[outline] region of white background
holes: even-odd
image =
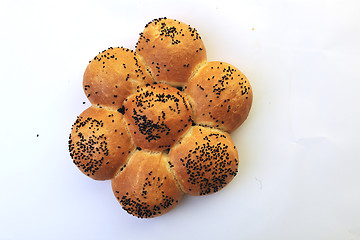
[[[227,1],[77,1],[0,1],[0,99],[1,103],[0,174],[0,239],[243,239],[276,239],[353,240],[360,239],[360,96],[360,2],[347,0],[267,1],[263,0]],[[99,52],[109,47],[122,46],[134,49],[139,34],[150,20],[164,16],[188,23],[199,31],[207,48],[208,59],[229,62],[245,73],[253,86],[254,102],[248,120],[232,135],[239,150],[241,164],[238,175],[223,191],[204,197],[185,197],[176,209],[160,217],[145,220],[137,219],[123,211],[113,195],[109,181],[97,182],[82,175],[71,161],[67,148],[67,144],[70,128],[75,119],[89,104],[82,90],[82,75],[89,61]]]

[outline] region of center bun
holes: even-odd
[[[192,124],[192,119],[191,108],[183,94],[177,89],[164,84],[156,84],[154,85],[148,85],[138,89],[136,93],[130,96],[124,103],[125,117],[129,131],[133,138],[135,144],[142,149],[153,150],[164,150],[169,148],[174,145],[177,141],[188,129]]]

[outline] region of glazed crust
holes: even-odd
[[[188,25],[176,20],[163,18],[156,19],[146,25],[145,29],[141,34],[136,47],[136,51],[141,57],[143,61],[148,67],[152,75],[156,82],[162,82],[167,83],[173,86],[183,86],[197,68],[206,62],[206,50],[200,36],[196,30]]]
[[[174,178],[168,168],[167,155],[160,152],[154,153],[143,151],[136,151],[130,158],[125,168],[120,171],[112,181],[112,188],[115,196],[125,211],[140,218],[149,218],[161,215],[173,209],[180,201],[183,195],[182,191],[178,187]]]
[[[126,97],[135,92],[137,86],[141,86],[153,82],[152,78],[134,51],[124,48],[120,48],[110,48],[100,53],[91,60],[85,71],[83,79],[83,85],[84,91],[90,102],[95,105],[101,106],[105,106],[109,108],[117,109],[121,107],[123,102]]]
[[[183,94],[177,89],[164,84],[155,84],[139,88],[136,93],[129,97],[124,103],[125,117],[129,131],[136,145],[142,149],[153,150],[164,150],[169,148],[174,145],[179,138],[188,130],[192,123],[191,108]]]
[[[231,181],[237,173],[239,163],[237,150],[229,134],[216,129],[212,129],[207,127],[193,126],[182,140],[177,143],[170,151],[169,158],[170,167],[181,187],[182,191],[190,195],[207,195],[219,191]]]
[[[119,112],[91,106],[80,114],[77,118],[72,128],[69,143],[69,151],[75,165],[86,175],[96,180],[107,180],[112,178],[121,166],[122,166],[126,163],[127,157],[135,148],[130,136],[127,131],[123,117]]]
[[[252,103],[253,94],[250,84],[245,75],[233,66],[223,62],[213,61],[215,62],[209,62],[202,66],[199,70],[189,81],[185,87],[184,92],[188,98],[194,112],[194,120],[197,124],[215,127],[228,132],[232,132],[244,122],[248,116]]]

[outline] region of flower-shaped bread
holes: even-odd
[[[247,117],[252,103],[252,92],[247,77],[232,65],[222,62],[207,62],[205,48],[200,36],[195,29],[179,21],[163,18],[153,20],[147,24],[136,45],[136,51],[123,48],[110,48],[98,54],[88,65],[84,74],[83,85],[85,93],[92,105],[78,116],[72,128],[69,143],[69,151],[75,165],[86,175],[97,180],[111,180],[114,195],[128,213],[141,218],[155,217],[170,211],[180,202],[183,194],[204,195],[219,191],[233,179],[238,170],[239,160],[236,148],[229,134],[244,122]]]

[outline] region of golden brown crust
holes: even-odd
[[[116,109],[120,108],[125,98],[127,97],[135,91],[137,86],[145,85],[147,83],[152,83],[152,78],[134,51],[124,48],[120,48],[110,48],[98,54],[88,65],[85,71],[83,81],[83,85],[85,93],[91,103],[95,105],[105,106]]]
[[[130,96],[124,103],[125,111],[125,119],[128,125],[129,132],[132,136],[135,143],[139,148],[150,150],[162,150],[167,149],[174,145],[179,138],[183,135],[192,124],[191,115],[191,108],[183,94],[177,89],[164,84],[155,84],[139,88],[136,93]]]
[[[207,127],[193,126],[180,142],[175,145],[170,151],[169,158],[170,167],[182,189],[186,193],[192,195],[204,195],[213,193],[219,191],[232,180],[237,173],[238,169],[238,154],[229,134],[216,129],[212,129]]]
[[[173,209],[180,201],[183,195],[181,191],[178,187],[173,176],[168,169],[167,156],[159,152],[157,153],[153,153],[145,151],[136,151],[130,158],[125,168],[121,171],[116,176],[112,181],[112,188],[115,196],[126,211],[131,214],[140,218],[149,218],[161,215]]]
[[[119,112],[104,109],[91,106],[83,112],[78,117],[72,128],[69,143],[69,151],[75,165],[86,175],[96,180],[107,180],[112,178],[120,167],[124,165],[130,152],[134,150],[134,145],[127,131],[123,117]]]
[[[246,76],[233,66],[227,63],[214,61],[215,62],[209,62],[202,66],[199,70],[189,81],[185,87],[184,91],[188,98],[194,112],[194,120],[197,124],[215,127],[228,132],[232,132],[245,121],[249,113],[252,103],[252,90]]]
[[[69,141],[69,151],[74,163],[86,175],[96,180],[111,180],[113,193],[125,211],[140,218],[152,218],[168,212],[177,206],[184,194],[199,196],[214,193],[225,187],[237,174],[239,162],[236,148],[229,134],[246,120],[252,104],[252,90],[246,76],[232,65],[221,62],[207,62],[206,51],[200,36],[195,29],[174,19],[158,18],[147,24],[136,45],[136,52],[125,48],[110,48],[98,54],[88,65],[84,73],[83,84],[84,91],[92,106],[80,114],[72,128]]]
[[[167,83],[174,86],[183,86],[192,74],[194,70],[202,64],[206,62],[206,51],[203,43],[197,31],[188,25],[176,20],[163,18],[160,18],[148,23],[141,35],[137,43],[136,52],[141,56],[143,61],[149,68],[155,81]]]

